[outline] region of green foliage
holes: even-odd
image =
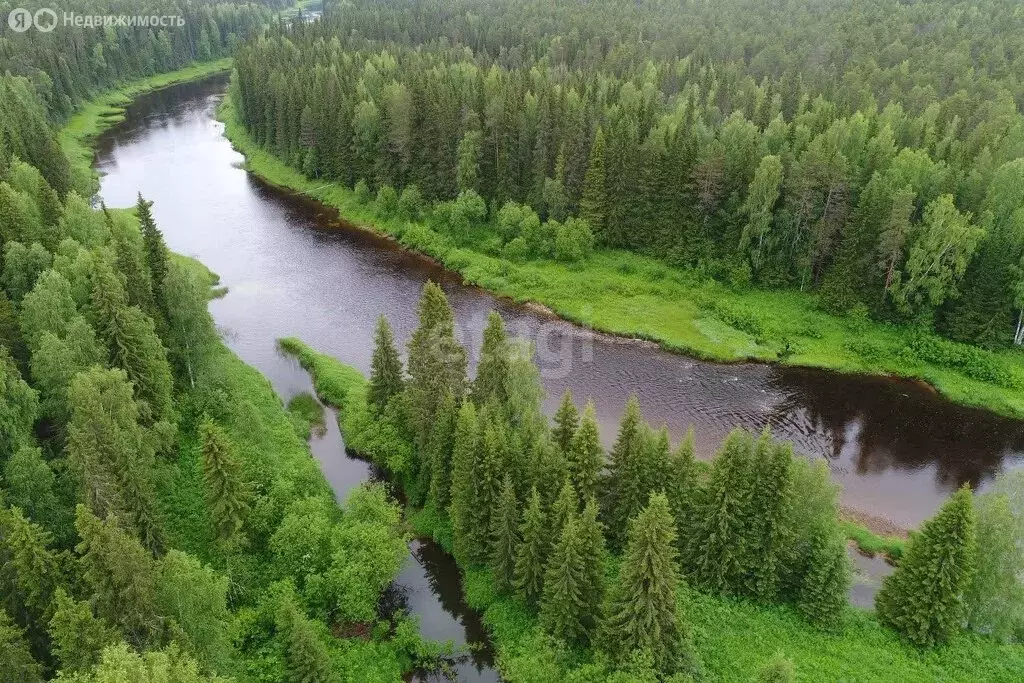
[[[847,604],[851,577],[851,573],[847,556],[845,540],[838,530],[826,524],[811,535],[805,570],[796,600],[796,607],[799,613],[810,622],[826,629],[837,629]]]
[[[796,679],[796,673],[792,662],[779,652],[775,656],[759,669],[755,679],[756,683],[795,683]]]
[[[506,473],[491,524],[491,548],[490,563],[498,591],[507,592],[511,589],[514,581],[517,552],[520,543],[519,532],[519,503],[516,497],[515,486],[510,476]]]
[[[896,630],[911,643],[924,647],[945,643],[960,629],[964,616],[964,594],[971,586],[976,566],[976,522],[970,489],[965,487],[958,491],[931,520],[927,521],[911,541],[904,557],[896,571],[886,578],[876,600],[876,607],[880,621]]]
[[[541,598],[544,574],[551,543],[547,520],[538,491],[535,486],[531,492],[529,500],[523,512],[520,528],[520,541],[515,562],[515,586],[519,595],[529,603],[534,604]]]
[[[564,457],[571,462],[573,461],[572,450],[572,443],[575,436],[580,427],[580,414],[573,401],[571,390],[567,389],[554,416],[554,426],[551,432],[553,442],[561,451]]]
[[[247,488],[237,459],[224,431],[211,420],[206,420],[201,427],[204,490],[207,506],[218,537],[223,540],[232,540],[241,530],[248,512]]]
[[[4,664],[4,675],[13,681],[23,681],[27,683],[33,683],[37,681],[43,681],[42,668],[32,655],[23,633],[11,620],[5,611],[0,610],[0,659]]]
[[[86,601],[76,601],[62,588],[57,590],[54,600],[53,614],[49,623],[49,632],[51,639],[53,652],[59,662],[62,673],[72,673],[89,670],[98,663],[105,647],[119,641],[119,635],[109,624],[94,615],[91,605]]]
[[[592,401],[588,401],[578,427],[572,437],[567,459],[570,476],[574,486],[581,497],[585,499],[596,495],[600,472],[604,466],[605,456],[600,440],[600,435],[596,417],[596,411]]]
[[[510,359],[510,349],[503,319],[496,311],[491,311],[484,329],[483,338],[477,370],[471,389],[471,395],[477,406],[482,406],[493,397],[501,407],[507,403],[506,379],[509,375]]]
[[[131,649],[123,643],[105,647],[100,663],[86,674],[77,674],[66,679],[76,683],[114,683],[128,680],[143,683],[156,683],[164,681],[171,683],[227,683],[228,679],[201,673],[198,663],[172,646],[164,650],[139,653]]]
[[[647,462],[647,426],[643,421],[637,397],[633,394],[627,402],[615,443],[610,454],[604,494],[605,504],[608,511],[609,529],[613,547],[623,547],[626,538],[628,521],[643,508],[649,496]]]
[[[404,383],[402,363],[394,344],[393,334],[385,316],[378,317],[375,334],[374,347],[371,363],[371,371],[367,396],[369,403],[378,415],[384,412],[390,399],[402,391]]]
[[[230,628],[230,616],[227,604],[228,578],[215,572],[209,565],[203,565],[194,556],[172,549],[160,560],[157,581],[157,601],[172,639],[205,668],[214,671],[222,671],[226,669],[231,657]]]
[[[582,640],[586,636],[585,621],[589,605],[586,597],[588,568],[585,563],[587,559],[583,552],[578,519],[573,513],[557,533],[557,540],[552,549],[545,573],[540,608],[540,621],[544,628],[556,638],[570,643]]]

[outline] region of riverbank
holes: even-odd
[[[100,133],[123,120],[125,107],[136,97],[149,92],[178,84],[202,79],[218,73],[227,72],[231,67],[232,58],[196,63],[176,71],[159,74],[127,83],[122,86],[102,93],[80,106],[59,132],[60,145],[71,165],[73,188],[88,198],[99,190],[98,180],[92,165],[94,153],[92,142]]]
[[[707,680],[751,680],[759,668],[778,651],[792,660],[802,680],[888,681],[897,670],[907,680],[973,681],[977,680],[1012,681],[1024,665],[1024,654],[1015,646],[1003,646],[976,635],[963,636],[944,648],[923,653],[902,643],[894,633],[882,627],[871,613],[850,607],[840,633],[825,633],[807,624],[787,607],[761,605],[702,594],[681,585],[678,608],[693,627],[696,646],[703,661]],[[506,680],[563,680],[571,669],[589,663],[592,652],[558,650],[544,637],[534,614],[517,599],[498,595],[488,569],[463,567],[467,603],[481,611],[499,652],[499,666]],[[358,452],[363,441],[358,416],[365,412],[365,378],[357,370],[294,339],[280,340],[281,349],[295,356],[309,373],[322,400],[339,409],[339,423],[347,443]],[[443,514],[430,510],[413,510],[407,513],[413,527],[451,550],[451,525]],[[386,467],[390,454],[367,451],[362,454]]]
[[[346,222],[387,236],[459,273],[465,281],[521,303],[539,305],[578,325],[616,335],[655,342],[665,349],[717,362],[762,362],[821,368],[843,373],[885,375],[923,381],[955,403],[987,409],[1012,418],[1024,418],[1024,356],[1016,351],[990,352],[917,333],[908,328],[880,324],[864,319],[839,318],[817,310],[815,296],[797,292],[737,291],[689,271],[671,267],[655,259],[623,251],[599,250],[581,264],[567,264],[549,260],[514,262],[478,250],[461,247],[424,224],[379,216],[372,201],[361,203],[354,192],[340,184],[307,178],[255,143],[237,120],[232,103],[226,99],[217,114],[225,124],[225,135],[246,158],[246,169],[272,185],[308,196],[338,210]]]

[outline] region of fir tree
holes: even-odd
[[[583,500],[597,495],[597,487],[601,471],[604,466],[605,455],[600,442],[600,435],[593,401],[588,401],[578,428],[573,437],[568,455],[568,466],[573,485]]]
[[[649,505],[631,522],[618,583],[613,586],[606,606],[602,641],[604,650],[613,661],[621,664],[637,651],[648,651],[653,655],[657,670],[665,674],[692,672],[693,663],[688,631],[678,611],[676,592],[679,579],[675,548],[676,534],[670,508],[664,494],[651,494]]]
[[[225,540],[233,539],[241,530],[249,510],[245,484],[242,479],[241,468],[226,435],[221,428],[211,420],[206,420],[201,427],[203,470],[206,503],[218,538]]]
[[[644,490],[648,492],[663,491],[670,479],[671,471],[671,452],[668,428],[664,425],[658,430],[649,436],[646,452],[646,459],[644,471]]]
[[[910,642],[921,647],[928,647],[947,642],[962,626],[964,618],[964,596],[972,581],[976,560],[975,516],[970,488],[963,486],[934,517],[926,522],[912,539],[896,571],[886,578],[876,598],[876,611],[881,622],[894,629]]]
[[[571,390],[567,389],[563,395],[560,405],[554,416],[555,425],[552,430],[552,440],[566,458],[572,461],[572,445],[573,439],[580,426],[580,418],[579,413],[573,401]]]
[[[482,406],[493,398],[503,407],[507,404],[506,382],[509,375],[510,349],[504,322],[500,315],[495,311],[491,311],[484,331],[479,362],[471,393],[474,401],[478,406]]]
[[[283,600],[277,616],[277,628],[283,635],[284,655],[289,683],[331,683],[337,679],[332,673],[328,652],[321,642],[307,617],[299,611],[292,596],[288,595]]]
[[[508,592],[512,587],[514,581],[516,556],[519,543],[519,506],[514,485],[510,476],[506,474],[499,497],[495,513],[492,517],[491,532],[491,548],[490,563],[497,589],[501,592]]]
[[[378,319],[375,334],[375,343],[371,363],[371,371],[367,393],[367,402],[374,410],[377,415],[381,415],[392,397],[400,393],[403,388],[403,372],[401,360],[395,347],[392,330],[386,318],[382,315]]]
[[[464,392],[466,365],[465,350],[456,342],[454,330],[454,315],[441,288],[428,280],[418,306],[419,326],[413,334],[408,347],[408,371],[410,378],[408,385],[412,425],[417,445],[422,447],[426,444],[438,407],[448,392],[460,400]]]
[[[118,633],[105,621],[94,616],[91,605],[86,601],[77,601],[70,597],[63,588],[59,588],[56,593],[54,602],[53,615],[49,622],[49,631],[53,652],[59,661],[61,672],[72,673],[89,670],[99,661],[103,648],[119,641]]]
[[[0,585],[8,611],[30,626],[30,635],[37,636],[34,630],[43,628],[53,592],[61,579],[57,554],[50,549],[51,535],[39,526],[26,519],[19,508],[13,507],[6,509],[0,508],[0,558],[2,565],[0,572]]]
[[[597,627],[605,592],[605,569],[606,553],[603,529],[599,519],[599,507],[595,498],[591,497],[587,501],[579,520],[579,532],[580,544],[585,570],[583,595],[586,603],[583,619],[584,626],[588,640],[593,639]]]
[[[756,561],[751,562],[748,580],[748,590],[750,594],[766,602],[774,601],[778,594],[785,555],[792,540],[793,484],[791,472],[792,454],[790,445],[774,443],[767,428],[758,440],[754,453],[750,506],[752,553]]]
[[[452,466],[452,455],[454,443],[456,423],[459,413],[459,405],[450,393],[445,396],[437,412],[427,444],[427,456],[430,466],[429,491],[428,500],[439,510],[447,510],[450,501]]]
[[[515,565],[515,586],[520,595],[529,603],[534,604],[541,596],[544,572],[550,545],[550,535],[540,495],[534,487],[530,495],[529,503],[524,511],[520,528],[521,541],[518,548]]]
[[[694,429],[690,427],[676,451],[672,455],[669,465],[669,473],[666,485],[666,493],[673,513],[680,542],[680,546],[684,546],[691,533],[699,487],[694,449]]]
[[[551,507],[550,525],[549,530],[552,540],[558,539],[565,525],[578,514],[579,499],[570,481],[566,479],[554,503]]]
[[[812,532],[805,567],[798,590],[796,608],[808,621],[826,629],[836,629],[847,606],[851,574],[845,540],[835,524],[822,523]]]
[[[605,139],[602,129],[598,127],[591,147],[586,170],[584,177],[582,194],[579,204],[579,217],[586,221],[600,239],[606,239],[606,219],[608,212],[608,204],[605,171]]]
[[[160,627],[156,598],[156,566],[152,556],[135,538],[121,528],[116,517],[112,515],[104,521],[98,520],[84,505],[78,505],[76,511],[75,527],[81,540],[76,547],[83,579],[92,591],[92,601],[99,617],[117,626],[129,642],[140,648],[154,642],[158,636]]]
[[[21,683],[32,683],[44,681],[42,667],[33,657],[28,643],[23,632],[11,619],[4,610],[0,608],[0,662],[2,662],[4,679]]]
[[[614,547],[623,547],[629,519],[642,509],[648,496],[646,464],[647,428],[642,419],[638,398],[634,395],[628,401],[610,457],[608,472],[605,482],[605,497],[608,514],[610,539]]]
[[[477,553],[474,555],[479,563],[485,563],[490,554],[490,539],[488,535],[491,527],[491,518],[498,505],[507,456],[508,432],[500,409],[492,398],[480,413],[481,434],[479,455],[472,470],[474,523],[478,528]]]
[[[474,563],[481,557],[487,541],[481,537],[481,530],[476,522],[474,475],[480,447],[480,430],[475,405],[469,401],[463,401],[456,422],[453,446],[450,503],[450,516],[453,524],[454,540],[454,553],[461,563]]]
[[[587,615],[587,569],[583,553],[578,518],[572,514],[557,535],[551,534],[557,539],[546,568],[540,605],[540,622],[543,628],[554,637],[568,643],[580,642],[586,634],[585,619]]]
[[[139,221],[143,240],[145,261],[150,276],[151,288],[154,305],[162,316],[166,310],[165,281],[169,268],[169,253],[162,234],[156,225],[150,209],[153,203],[145,200],[139,192],[136,207],[136,211]]]

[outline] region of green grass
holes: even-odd
[[[848,539],[854,541],[862,552],[870,556],[882,555],[895,564],[903,557],[907,541],[901,538],[880,536],[863,526],[853,521],[845,520],[841,522],[844,533]]]
[[[231,102],[225,101],[219,112],[229,141],[246,156],[247,169],[273,185],[310,196],[336,209],[355,225],[395,238],[406,247],[429,256],[462,275],[467,282],[521,302],[535,302],[580,325],[623,336],[651,340],[666,349],[718,362],[759,361],[828,369],[845,373],[890,375],[923,380],[951,400],[961,404],[985,408],[1011,417],[1024,418],[1024,354],[1011,350],[996,352],[971,350],[1004,379],[999,382],[976,379],[965,366],[927,361],[911,344],[914,332],[909,328],[829,315],[818,308],[815,295],[793,291],[736,290],[683,269],[673,268],[653,258],[616,250],[599,250],[583,264],[565,264],[548,260],[513,263],[475,249],[461,247],[423,225],[397,220],[380,220],[371,204],[361,204],[350,189],[338,184],[308,178],[256,144],[239,123]],[[473,245],[486,244],[485,236],[478,236]]]
[[[313,435],[322,435],[325,431],[326,427],[324,406],[312,395],[306,391],[293,397],[289,401],[287,407],[299,434],[307,440]]]
[[[680,585],[679,608],[693,629],[695,642],[709,681],[748,681],[778,651],[793,660],[800,681],[991,681],[1018,681],[1024,668],[1024,648],[1017,645],[1002,645],[978,635],[962,635],[947,646],[928,651],[918,651],[881,626],[871,612],[849,607],[840,633],[825,633],[810,625],[785,606],[765,606],[703,594]],[[489,570],[472,567],[464,572],[464,590],[468,604],[482,613],[499,653],[499,666],[508,681],[564,680],[573,668],[592,663],[592,652],[558,650],[543,636],[535,616],[517,599],[497,595]],[[338,400],[324,399],[341,409],[340,424],[347,443],[364,443],[360,422],[346,419],[345,413],[365,411],[365,379],[353,368],[315,350],[292,337],[280,343],[313,373],[318,392]],[[452,545],[452,526],[444,513],[430,508],[406,511],[409,523],[417,533],[432,537],[450,552]],[[861,535],[864,545],[877,544],[878,552],[895,553],[902,550],[902,541],[878,537],[849,522],[846,533]],[[392,455],[356,446],[358,452],[386,465]],[[617,573],[613,558],[606,573],[611,578]]]
[[[120,87],[103,92],[80,106],[78,110],[67,122],[59,133],[60,144],[71,165],[73,186],[82,196],[91,197],[98,189],[98,179],[92,167],[93,157],[92,141],[102,132],[123,120],[125,108],[136,96],[171,85],[200,79],[213,74],[231,69],[231,57],[214,61],[197,63],[179,70],[132,81]]]

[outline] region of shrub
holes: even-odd
[[[589,225],[584,219],[570,218],[563,224],[556,227],[555,234],[555,256],[558,260],[566,262],[577,262],[587,258],[592,254],[594,243],[594,237]]]
[[[391,185],[384,185],[378,190],[376,201],[376,206],[377,210],[384,219],[392,217],[397,213],[398,207],[398,196],[396,191]]]
[[[425,201],[420,191],[417,186],[413,184],[404,188],[398,200],[398,212],[399,216],[406,220],[415,221],[421,220],[425,209]]]
[[[360,204],[365,205],[371,200],[371,192],[365,180],[361,179],[355,184],[353,192],[355,200]]]

